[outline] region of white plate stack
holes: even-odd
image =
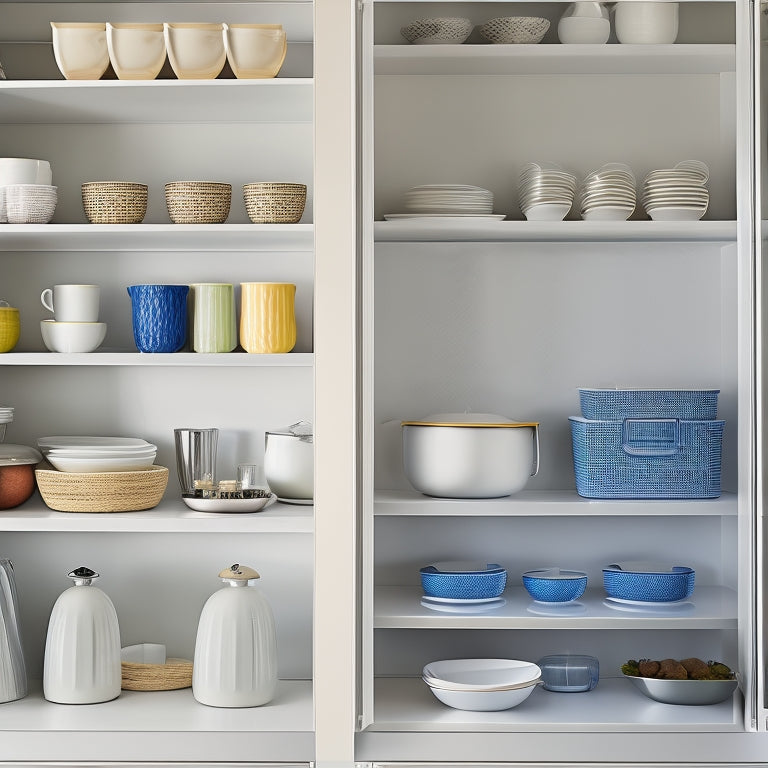
[[[562,221],[572,207],[576,189],[576,177],[554,163],[530,163],[524,166],[520,174],[518,190],[520,209],[528,221]]]
[[[680,162],[673,167],[651,171],[645,178],[643,188],[642,203],[650,219],[662,221],[693,221],[701,219],[708,209],[709,194],[706,184],[709,178],[709,170],[707,165],[700,161],[690,160]]]
[[[50,464],[61,472],[78,472],[82,473],[130,471],[153,466],[158,447],[140,438],[77,436],[51,436],[38,438],[38,447]]]
[[[580,192],[581,202],[581,216],[584,220],[607,221],[625,221],[630,217],[636,207],[636,179],[630,167],[622,163],[610,163],[604,165],[599,169],[588,174],[583,181]]]
[[[447,184],[429,184],[411,188],[404,195],[404,213],[386,215],[385,219],[424,217],[461,217],[502,219],[504,216],[494,216],[493,211],[494,197],[492,192],[483,188],[469,185]]]

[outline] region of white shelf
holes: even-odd
[[[611,608],[602,589],[588,589],[584,596],[571,605],[560,607],[533,602],[523,587],[508,587],[503,596],[506,602],[502,607],[479,613],[451,613],[431,609],[421,606],[422,590],[418,587],[404,587],[378,586],[374,596],[374,628],[437,629],[656,629],[737,629],[737,600],[735,591],[724,587],[712,586],[697,587],[690,599],[681,604],[653,609],[619,604]]]
[[[489,732],[626,731],[628,755],[635,737],[629,733],[652,732],[743,731],[740,708],[743,704],[740,694],[722,703],[706,706],[672,706],[653,701],[645,697],[625,679],[602,678],[594,691],[578,694],[553,693],[539,688],[517,707],[499,712],[471,712],[452,709],[437,700],[420,678],[380,678],[375,681],[374,720],[368,731],[442,732]]]
[[[725,72],[735,72],[735,44],[608,45],[570,45],[550,44],[528,45],[500,45],[465,44],[430,46],[406,45],[374,45],[374,67],[376,75],[519,75],[649,74],[654,75],[679,74],[719,74]]]
[[[260,80],[160,80],[134,81],[106,80],[84,81],[49,80],[29,81],[0,81],[0,124],[96,124],[221,123],[310,123],[313,118],[313,80],[309,78],[276,78]]]
[[[382,516],[485,516],[494,517],[517,516],[621,516],[737,516],[737,496],[733,493],[724,493],[716,499],[666,500],[597,500],[582,498],[574,491],[523,491],[508,497],[493,499],[442,499],[429,497],[414,491],[378,490],[374,499],[374,514]]]
[[[140,353],[136,351],[97,351],[90,353],[15,352],[0,355],[0,366],[124,366],[159,367],[312,367],[314,360],[313,353],[252,354],[241,352],[203,354],[190,352],[164,353]]]
[[[195,225],[173,224],[97,225],[80,223],[76,224],[0,224],[0,251],[46,252],[123,251],[228,252],[279,251],[309,251],[313,250],[314,228],[312,224],[203,224]]]
[[[731,243],[736,241],[736,221],[663,222],[657,221],[592,222],[588,221],[530,222],[521,220],[507,221],[435,220],[404,219],[374,222],[374,240],[378,242],[443,242],[464,241],[487,242],[710,242]]]
[[[0,531],[35,532],[183,533],[314,533],[314,506],[295,505],[277,502],[259,513],[239,514],[206,513],[194,511],[185,506],[180,497],[168,498],[151,510],[119,513],[73,513],[56,511],[46,507],[39,494],[35,494],[30,500],[20,507],[3,511],[0,517]]]
[[[92,705],[62,705],[44,701],[39,684],[25,699],[3,704],[0,726],[3,761],[92,761],[192,761],[196,762],[261,761],[311,761],[314,755],[312,684],[308,681],[280,681],[275,699],[267,705],[253,708],[219,708],[203,706],[194,700],[191,690],[148,692],[123,691],[114,701]]]

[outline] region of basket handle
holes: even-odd
[[[623,421],[622,438],[622,448],[627,455],[634,456],[656,457],[676,455],[680,450],[680,419],[656,419],[628,418]],[[659,425],[669,425],[669,429],[658,429]],[[652,426],[654,429],[643,429],[644,426]]]

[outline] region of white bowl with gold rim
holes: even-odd
[[[224,36],[227,60],[235,76],[240,79],[263,79],[276,77],[285,59],[287,51],[287,42],[286,33],[281,24],[244,24],[224,24]]]
[[[54,55],[57,66],[67,80],[99,80],[109,67],[109,56],[106,35],[106,23],[94,22],[51,22]]]
[[[226,62],[226,53],[224,41],[224,23],[166,23],[164,25],[164,35],[169,62],[178,79],[215,79],[220,73]]]
[[[162,68],[166,58],[166,48],[163,23],[107,23],[106,28],[109,59],[118,78],[122,80],[151,80],[156,78]]]
[[[483,413],[450,413],[432,415],[422,420],[402,421],[404,471],[409,481],[417,490],[427,495],[444,498],[492,498],[508,496],[523,489],[531,476],[538,472],[539,455],[538,422],[519,422],[500,415]]]

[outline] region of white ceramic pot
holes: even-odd
[[[277,645],[274,618],[269,603],[257,587],[248,585],[250,581],[259,578],[259,574],[251,568],[235,564],[218,574],[226,586],[213,594],[204,605],[199,622],[194,655],[192,689],[196,700],[205,705],[219,707],[251,707],[266,704],[274,697],[277,684]]]
[[[155,79],[161,70],[166,58],[166,51],[163,24],[131,23],[114,23],[106,22],[106,28],[109,59],[118,78],[122,80],[131,79]]]
[[[264,469],[267,483],[270,489],[279,499],[300,500],[312,500],[314,491],[314,444],[311,424],[307,422],[299,422],[284,430],[267,432],[265,436],[265,446]]]
[[[52,169],[49,161],[25,158],[4,157],[0,159],[0,186],[4,187],[10,185],[24,184],[47,185],[52,185]]]
[[[54,605],[49,621],[44,657],[43,690],[46,700],[66,704],[85,704],[109,701],[119,696],[121,688],[121,647],[118,620],[115,609],[109,597],[91,583],[99,575],[89,568],[81,567],[67,574],[75,584],[61,594]]]
[[[607,9],[601,2],[589,2],[585,0],[580,0],[569,5],[560,18],[557,29],[560,42],[566,44],[603,44],[608,41],[610,34],[610,17]]]
[[[106,23],[96,22],[51,22],[54,55],[57,66],[67,80],[99,80],[109,67],[109,56],[106,33]]]
[[[403,432],[403,458],[406,477],[415,488],[426,495],[449,498],[490,498],[507,496],[522,490],[530,477],[537,473],[539,459],[538,422],[519,422],[494,414],[436,414],[423,420],[402,422]]]
[[[615,5],[615,28],[617,39],[624,44],[670,44],[675,42],[678,34],[679,12],[679,4],[675,2],[647,2],[643,0],[623,0]]]

